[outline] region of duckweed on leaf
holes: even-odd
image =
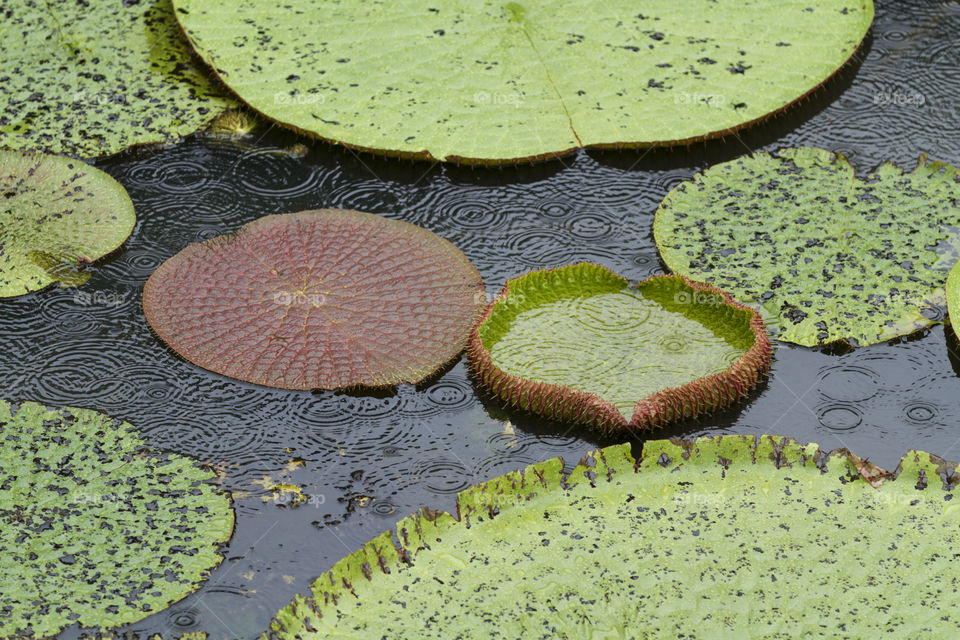
[[[228,498],[208,482],[215,476],[184,456],[150,453],[132,426],[87,409],[51,409],[29,402],[15,406],[0,400],[0,594],[0,638],[48,637],[75,623],[88,627],[110,628],[139,620],[191,594],[221,560],[220,545],[231,537],[235,518]]]
[[[358,0],[290,0],[280,9],[270,0],[174,0],[175,14],[198,54],[254,110],[303,132],[352,147],[393,155],[458,162],[494,164],[553,157],[581,147],[631,147],[688,142],[723,135],[785,108],[822,84],[855,53],[874,17],[872,0],[646,0],[640,5],[630,0],[493,1],[456,3],[421,0],[375,3]]]
[[[771,347],[760,317],[718,289],[676,276],[657,276],[631,287],[625,279],[600,266],[585,263],[550,270],[533,272],[509,281],[500,296],[491,303],[471,335],[468,351],[479,380],[490,391],[514,406],[555,419],[592,425],[604,431],[652,429],[667,422],[708,412],[735,402],[758,382],[771,363]]]
[[[202,66],[196,65],[171,10],[170,0],[67,2],[9,0],[3,4],[0,26],[0,100],[5,106],[0,119],[0,147],[90,157],[112,154],[135,144],[171,141],[204,127],[226,108],[236,104]]]
[[[799,148],[747,156],[714,166],[671,190],[655,213],[654,236],[663,260],[672,271],[712,283],[774,318],[781,340],[810,346],[842,340],[862,345],[881,342],[931,325],[937,315],[935,307],[943,306],[945,277],[960,253],[960,169],[923,158],[911,173],[888,163],[861,179],[843,156],[820,149]]]

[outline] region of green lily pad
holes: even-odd
[[[640,6],[630,0],[513,2],[440,3],[421,0],[372,4],[359,0],[290,0],[281,11],[269,0],[174,0],[176,15],[196,51],[247,104],[264,115],[303,132],[360,149],[407,157],[492,164],[553,157],[581,147],[618,147],[684,143],[725,134],[785,108],[822,84],[852,56],[872,23],[872,0],[684,0],[647,0]]]
[[[948,274],[945,291],[946,301],[950,320],[955,332],[960,329],[957,325],[960,320],[960,262],[957,262]]]
[[[0,31],[0,100],[6,106],[0,118],[0,147],[91,157],[111,154],[136,144],[172,141],[204,127],[225,109],[237,103],[196,63],[172,13],[170,0],[95,2],[60,2],[13,0],[4,3]]]
[[[62,157],[0,150],[0,297],[18,296],[59,282],[63,287],[84,284],[90,276],[79,268],[117,249],[131,233],[136,221],[133,205],[124,188],[109,175],[80,161]]]
[[[232,535],[234,517],[229,498],[208,482],[215,476],[184,456],[150,453],[132,426],[87,409],[50,409],[29,401],[16,407],[0,400],[0,594],[0,638],[52,636],[71,624],[109,628],[139,620],[191,594],[221,560],[219,546]]]
[[[905,172],[888,162],[861,180],[844,156],[820,149],[800,148],[748,156],[714,166],[670,191],[656,212],[653,234],[665,264],[672,271],[717,285],[744,303],[766,311],[783,340],[809,346],[841,341],[864,345],[882,342],[932,324],[944,302],[944,282],[960,251],[960,169],[922,157],[913,172]]]
[[[676,276],[658,276],[632,286],[625,279],[600,266],[584,263],[528,274],[509,281],[499,296],[490,304],[471,336],[467,351],[480,382],[494,394],[517,407],[555,419],[592,425],[604,431],[652,429],[668,421],[698,415],[733,403],[757,383],[771,363],[771,347],[759,315],[741,305],[721,290]]]
[[[372,214],[346,210],[316,210],[263,217],[247,224],[234,233],[193,244],[165,262],[151,276],[144,287],[143,306],[146,318],[159,337],[184,358],[206,369],[235,378],[272,387],[302,389],[392,385],[403,381],[419,383],[461,353],[486,298],[481,276],[465,255],[448,241],[422,227]]]
[[[892,475],[843,450],[827,453],[782,437],[726,436],[693,440],[646,441],[639,461],[632,458],[627,444],[591,452],[568,476],[560,459],[551,459],[463,491],[458,497],[458,518],[425,508],[345,558],[314,582],[309,592],[280,611],[263,637],[278,640],[338,637],[463,638],[806,637],[946,637],[960,625],[960,589],[956,588],[954,548],[960,543],[960,506],[953,499],[958,467],[924,452],[910,451]]]

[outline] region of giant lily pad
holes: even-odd
[[[134,144],[169,141],[198,130],[235,102],[191,58],[191,53],[172,14],[170,0],[154,0],[139,2],[61,2],[13,0],[4,3],[0,31],[0,100],[6,106],[0,116],[0,146],[89,157],[114,153]]]
[[[469,330],[482,308],[484,293],[481,276],[465,256],[449,242],[421,227],[371,214],[345,210],[319,210],[263,217],[242,227],[238,232],[189,246],[159,267],[144,286],[143,305],[149,324],[168,345],[191,362],[217,373],[268,386],[297,389],[379,386],[423,380],[457,355],[464,347]]]
[[[93,261],[118,248],[129,236],[135,224],[134,207],[124,188],[107,174],[80,161],[60,157],[0,150],[0,293],[0,297],[18,296],[60,282],[62,286],[82,284],[90,276],[79,269],[80,265]]]
[[[634,286],[603,267],[587,263],[533,272],[510,281],[488,308],[470,337],[469,356],[482,384],[510,404],[551,418],[588,424],[605,431],[651,429],[669,421],[693,416],[733,403],[755,385],[771,363],[771,347],[760,317],[718,289],[676,276],[657,276]]]
[[[657,209],[653,233],[665,264],[674,272],[710,282],[732,293],[738,300],[764,310],[776,320],[780,339],[809,346],[842,340],[863,345],[881,342],[932,324],[936,314],[932,307],[944,305],[944,282],[960,247],[960,170],[922,157],[917,167],[908,174],[889,162],[861,180],[844,157],[821,149],[801,148],[752,155],[717,165],[674,188]]]
[[[923,452],[909,451],[895,474],[888,474],[844,450],[827,453],[782,437],[725,436],[692,441],[647,441],[637,462],[625,444],[592,452],[567,476],[560,458],[536,464],[467,490],[458,495],[458,520],[444,512],[423,510],[343,559],[278,614],[264,638],[306,640],[332,637],[449,638],[822,637],[945,637],[960,625],[960,599],[953,551],[960,542],[960,510],[954,501],[957,466]]]
[[[872,0],[647,0],[640,6],[631,0],[443,3],[420,0],[372,4],[361,0],[290,0],[280,10],[270,0],[174,0],[176,15],[197,52],[248,105],[267,116],[302,131],[353,147],[398,155],[452,161],[499,163],[555,156],[580,147],[641,146],[685,142],[722,135],[786,107],[823,83],[852,56],[873,21]]]
[[[190,594],[221,560],[219,548],[232,534],[234,518],[229,499],[207,482],[215,476],[185,457],[148,452],[131,426],[90,410],[69,408],[56,411],[31,402],[14,407],[0,400],[0,594],[0,638],[52,636],[73,623],[107,628],[139,620]]]

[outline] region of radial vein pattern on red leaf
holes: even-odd
[[[331,389],[416,382],[428,377],[461,351],[483,305],[484,291],[480,275],[462,252],[446,240],[421,227],[367,213],[345,210],[317,210],[263,217],[244,226],[235,233],[191,245],[161,265],[144,286],[143,306],[148,321],[160,338],[186,359],[213,372],[268,386],[295,389]]]
[[[499,296],[489,305],[471,335],[467,352],[480,382],[494,394],[513,406],[554,419],[590,425],[605,432],[652,429],[668,422],[708,412],[733,403],[757,384],[770,365],[772,350],[761,317],[719,289],[678,276],[658,276],[631,286],[627,280],[600,266],[586,263],[529,273],[509,281]]]

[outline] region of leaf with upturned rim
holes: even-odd
[[[725,638],[834,636],[865,638],[881,635],[945,637],[960,626],[960,600],[953,549],[960,545],[960,511],[954,498],[958,466],[921,451],[908,451],[895,473],[863,473],[864,461],[843,449],[828,453],[781,436],[734,436],[646,442],[637,461],[626,443],[591,452],[567,475],[558,457],[499,477],[459,493],[458,517],[425,508],[338,562],[276,616],[263,640],[311,640],[330,637],[453,638],[721,637]]]
[[[588,424],[605,431],[651,429],[673,420],[698,415],[733,403],[756,384],[771,364],[771,348],[760,317],[718,289],[676,276],[658,276],[632,286],[624,279],[601,266],[586,263],[530,273],[509,281],[499,296],[491,303],[471,335],[468,350],[473,368],[483,386],[510,404],[554,419]]]
[[[423,380],[460,353],[485,299],[481,277],[469,260],[452,243],[421,227],[367,213],[345,210],[319,210],[267,216],[247,224],[235,233],[189,246],[159,267],[144,286],[143,307],[151,327],[176,352],[197,365],[228,376],[268,386],[295,389],[333,389],[357,386],[382,386]]]
[[[68,287],[82,284],[90,277],[80,266],[98,259],[115,250],[128,238],[136,222],[134,207],[124,188],[109,175],[80,161],[63,157],[0,150],[0,297],[11,297],[42,289],[56,282]]]

